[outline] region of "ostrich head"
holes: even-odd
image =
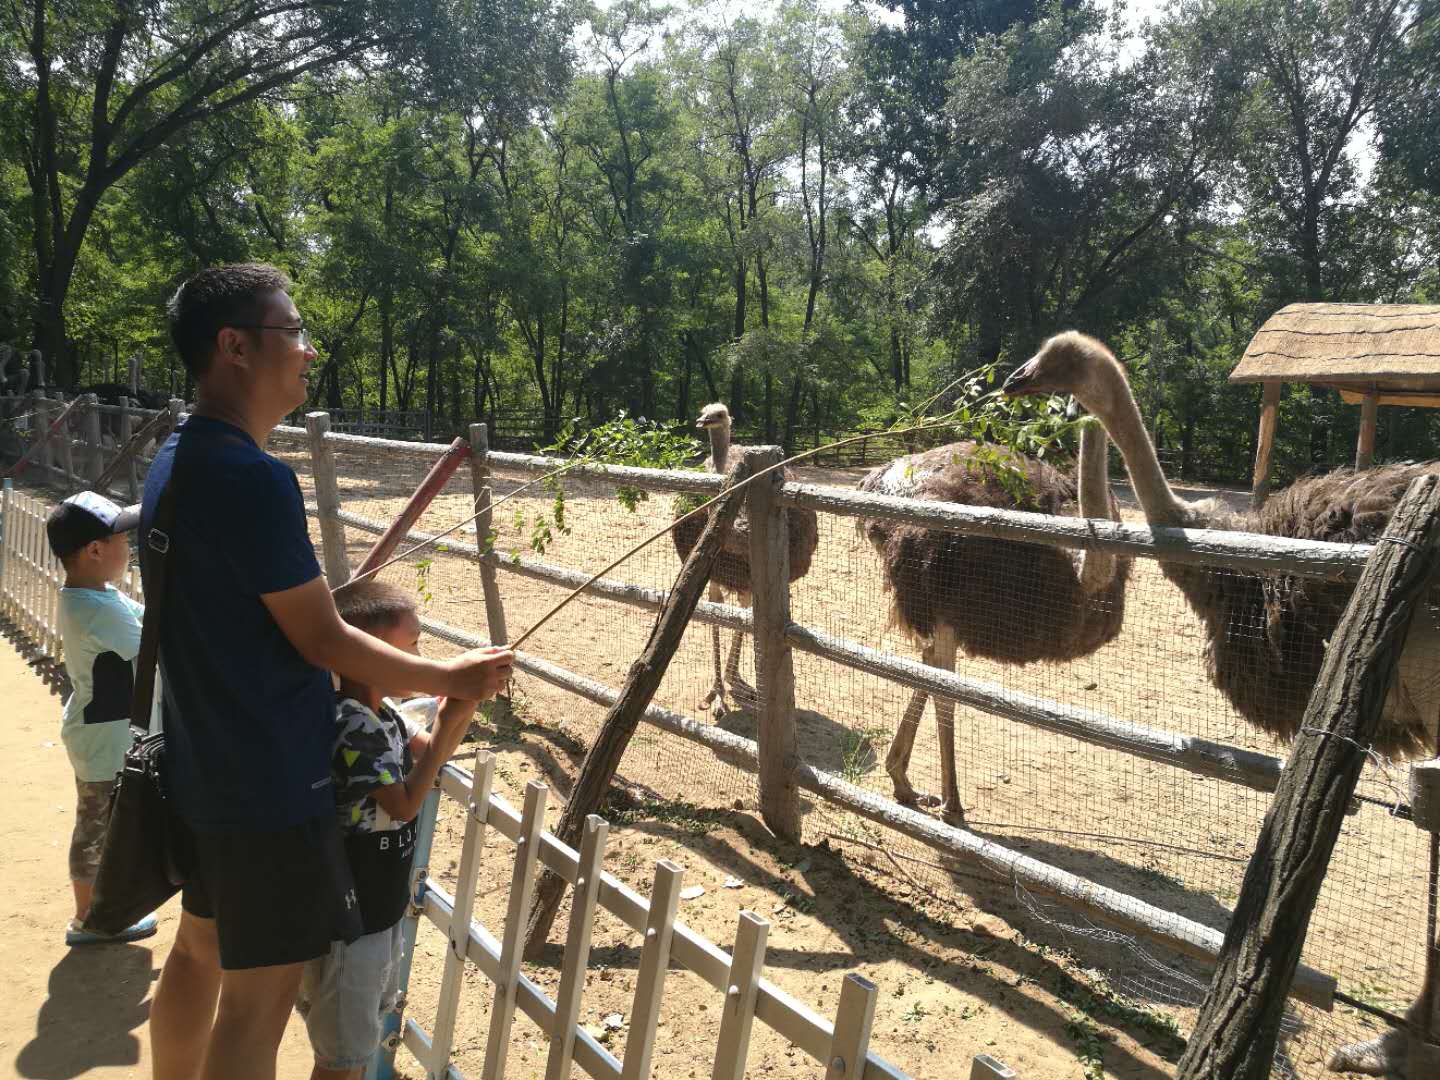
[[[1005,382],[1003,389],[1007,396],[1014,397],[1061,393],[1070,394],[1091,414],[1105,416],[1116,386],[1126,382],[1118,361],[1100,341],[1075,331],[1068,331],[1051,337],[1031,359],[1016,369]]]
[[[1075,331],[1067,331],[1047,340],[1036,355],[1013,372],[1002,388],[1008,397],[1068,392],[1102,424],[1124,459],[1138,500],[1150,524],[1210,528],[1240,528],[1247,527],[1216,498],[1191,503],[1176,496],[1166,480],[1129,385],[1123,366],[1100,341]]]
[[[725,404],[716,402],[703,407],[696,421],[696,428],[707,433],[711,449],[711,455],[706,467],[716,472],[723,473],[727,471],[729,466],[731,420],[728,409]]]
[[[695,423],[696,428],[706,430],[720,428],[729,431],[731,420],[726,404],[716,402],[703,407]]]

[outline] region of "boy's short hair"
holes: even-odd
[[[336,590],[334,598],[340,616],[347,623],[370,634],[394,627],[406,613],[416,613],[417,605],[413,595],[392,583],[370,577],[343,586]]]
[[[284,272],[268,264],[252,263],[206,268],[182,284],[167,304],[167,315],[172,341],[187,371],[196,379],[206,373],[213,359],[216,336],[223,327],[261,321],[266,294],[288,290],[292,284]]]

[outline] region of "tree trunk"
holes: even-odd
[[[1299,737],[1285,767],[1251,859],[1208,994],[1177,1070],[1178,1080],[1263,1080],[1271,1074],[1280,1025],[1314,906],[1370,744],[1379,725],[1383,706],[1414,612],[1440,558],[1440,477],[1426,476],[1413,481],[1393,515],[1382,542],[1376,544],[1327,651],[1319,679],[1307,705]]]
[[[690,417],[690,394],[693,365],[693,355],[690,344],[692,334],[687,329],[682,336],[682,361],[681,374],[677,382],[676,404],[674,414],[676,420],[683,422]]]
[[[382,290],[380,301],[381,341],[380,370],[380,386],[379,407],[383,413],[388,407],[388,373],[394,362],[394,333],[392,313],[393,292],[388,283]]]
[[[768,369],[763,376],[764,427],[765,443],[772,445],[776,442],[776,425],[774,393],[774,376]]]
[[[796,434],[798,428],[804,381],[803,372],[797,371],[793,379],[786,410],[782,442],[787,458],[795,453]]]
[[[733,331],[733,341],[739,341],[745,333],[747,279],[748,263],[744,258],[738,258],[736,264],[734,276],[735,290],[735,297]]]

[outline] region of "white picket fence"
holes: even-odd
[[[63,659],[63,647],[58,624],[58,595],[64,581],[64,569],[49,548],[45,525],[50,505],[15,488],[8,477],[4,482],[0,522],[0,615],[27,638],[38,654],[35,659],[58,665]],[[118,587],[133,598],[144,601],[139,572],[132,567]]]
[[[464,1078],[452,1059],[465,966],[473,964],[489,982],[492,999],[482,1078],[499,1080],[506,1075],[511,1028],[518,1008],[550,1038],[545,1080],[564,1080],[576,1066],[598,1080],[639,1080],[651,1076],[661,1006],[672,961],[697,975],[723,996],[722,1017],[711,1077],[740,1080],[745,1072],[754,1021],[759,1019],[817,1062],[827,1080],[901,1080],[907,1075],[868,1050],[877,994],[875,985],[855,974],[845,976],[833,1024],[762,977],[769,923],[754,912],[741,912],[735,942],[729,954],[675,918],[685,871],[670,860],[659,860],[648,900],[602,869],[609,825],[597,815],[588,817],[579,853],[542,829],[548,789],[536,780],[528,784],[521,812],[492,792],[495,758],[484,750],[478,752],[473,773],[449,764],[424,809],[419,823],[412,908],[405,925],[406,952],[405,987],[419,918],[426,918],[445,934],[448,942],[436,1016],[429,1030],[398,1010],[388,1018],[386,1042],[367,1076],[390,1080],[397,1048],[403,1044],[432,1078]],[[623,1061],[615,1056],[579,1023],[596,906],[611,912],[643,937]],[[553,1000],[520,970],[526,919],[537,871],[542,866],[562,876],[574,890],[557,996]],[[506,921],[500,938],[472,917],[479,869],[489,832],[514,844]],[[453,896],[428,879],[428,859],[441,797],[453,798],[466,807],[466,825]],[[980,1072],[978,1076],[1003,1076],[1009,1072]]]

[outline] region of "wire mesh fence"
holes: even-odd
[[[941,661],[936,638],[956,638],[955,674],[1012,710],[953,706],[954,775],[966,828],[1000,850],[1037,860],[1134,901],[1223,935],[1256,839],[1286,746],[1254,722],[1299,717],[1308,691],[1305,665],[1324,648],[1325,618],[1280,627],[1256,575],[1236,568],[1174,566],[1135,554],[1122,589],[1063,604],[1054,580],[1070,550],[998,540],[919,535],[910,547],[876,549],[852,516],[820,512],[811,566],[791,584],[790,616],[799,627],[892,657]],[[1374,1035],[1406,1010],[1422,988],[1434,880],[1427,835],[1407,820],[1405,763],[1374,754],[1365,770],[1311,923],[1303,963],[1336,981],[1332,1010],[1291,999],[1275,1075],[1318,1077],[1333,1046]],[[1094,920],[1017,875],[1004,859],[957,859],[807,793],[801,834],[943,898],[993,905],[1027,937],[1071,949],[1108,986],[1144,1009],[1164,1010],[1187,1030],[1208,983],[1208,967],[1147,935]],[[533,625],[566,591],[523,570],[538,563],[589,575],[673,519],[678,496],[579,475],[519,491],[536,473],[491,458],[495,537],[505,615],[512,639]],[[886,754],[923,681],[864,669],[797,647],[793,656],[798,747],[806,764],[886,800],[897,792]],[[734,735],[757,739],[752,635],[742,632],[734,666],[726,671],[736,632],[696,620],[688,629],[654,703]],[[759,805],[754,774],[701,745],[642,726],[620,768],[624,780],[651,799],[712,809]],[[356,565],[427,474],[438,449],[331,440],[350,565]],[[644,606],[585,595],[526,642],[526,652],[616,688],[649,637],[655,613]],[[472,526],[388,566],[380,576],[415,591],[428,618],[484,640],[488,634]],[[521,675],[515,683],[516,708],[555,733],[555,754],[576,754],[593,740],[604,710],[538,678]],[[1432,606],[1419,616],[1397,706],[1434,719],[1440,618]],[[925,804],[943,792],[943,737],[933,696],[923,703],[905,776]],[[668,536],[637,553],[607,577],[657,593],[670,588],[681,561]],[[940,632],[916,637],[895,614],[895,583],[954,599]],[[469,471],[461,468],[413,528],[432,535],[474,514]],[[302,429],[282,428],[268,448],[295,468],[308,503],[316,499],[309,444]],[[1132,752],[1168,738],[1199,741],[1219,766],[1203,771],[1184,754]],[[800,470],[791,479],[851,487],[860,470]],[[1300,677],[1267,677],[1263,655],[1279,655]],[[1046,704],[1049,726],[1015,719],[1037,701]],[[1117,626],[1081,642],[1067,641],[1095,620]],[[445,656],[461,646],[431,635],[426,652]],[[1311,579],[1292,580],[1315,600],[1323,587]],[[732,591],[723,601],[744,608],[750,598]],[[1126,521],[1142,522],[1138,509],[1124,506]]]
[[[1303,659],[1323,652],[1326,621],[1319,617],[1290,628],[1282,659],[1302,657],[1290,678],[1243,678],[1233,669],[1251,654],[1277,649],[1273,608],[1232,606],[1221,619],[1205,603],[1254,586],[1256,575],[1235,569],[1192,567],[1178,573],[1149,558],[1135,558],[1121,596],[1106,593],[1080,609],[1055,601],[1054,559],[1008,541],[965,541],[906,549],[909,567],[887,563],[853,519],[821,513],[812,566],[791,586],[791,617],[802,626],[897,656],[922,657],[924,647],[896,616],[892,581],[957,599],[946,619],[958,624],[957,672],[1018,700],[1039,700],[1107,718],[1117,730],[1194,737],[1280,763],[1287,748],[1246,716],[1294,730],[1314,674]],[[1223,933],[1269,801],[1267,791],[1118,750],[1095,739],[1048,731],[961,705],[953,709],[955,775],[967,828],[1008,848]],[[1372,753],[1312,921],[1304,962],[1337,980],[1333,1011],[1292,1001],[1277,1066],[1278,1075],[1318,1076],[1332,1047],[1371,1036],[1404,1011],[1422,988],[1432,874],[1428,836],[1406,820],[1405,763]],[[880,796],[894,793],[886,752],[914,696],[915,686],[798,651],[794,656],[797,739],[805,762]],[[500,560],[535,559],[591,574],[673,516],[674,497],[653,492],[629,509],[611,484],[589,478],[562,480],[563,510],[552,493],[533,488],[495,510]],[[1208,967],[1142,937],[1095,922],[996,869],[1015,889],[1007,915],[1033,937],[1064,943],[1137,1004],[1171,1010],[1185,1028],[1208,983]],[[755,739],[753,650],[743,634],[733,675],[725,671],[733,631],[693,623],[656,699],[658,705]],[[652,612],[585,596],[540,631],[526,649],[593,679],[617,687],[649,636]],[[961,865],[924,845],[807,795],[803,836],[866,861],[892,864],[903,877],[941,895],[967,895],[985,866]],[[643,729],[621,771],[658,797],[718,807],[757,800],[754,776],[698,746]],[[477,568],[454,554],[431,550],[391,573],[410,579],[438,620],[485,635]],[[426,468],[354,454],[337,461],[346,510],[387,521]],[[521,703],[588,743],[602,712],[534,679],[519,680]],[[933,697],[925,705],[906,774],[925,802],[942,790],[942,738]],[[508,573],[500,581],[512,636],[526,629],[562,594],[556,586]],[[680,562],[668,538],[635,555],[610,577],[655,590],[668,589]],[[1433,707],[1435,608],[1429,608],[1414,634],[1408,707]],[[472,494],[458,479],[416,529],[434,532],[468,515]],[[1062,643],[1083,622],[1123,602],[1123,621],[1088,646]],[[534,476],[496,466],[494,488],[499,499]],[[704,707],[717,682],[725,693]],[[365,544],[351,535],[352,560]],[[819,470],[801,479],[838,479]]]

